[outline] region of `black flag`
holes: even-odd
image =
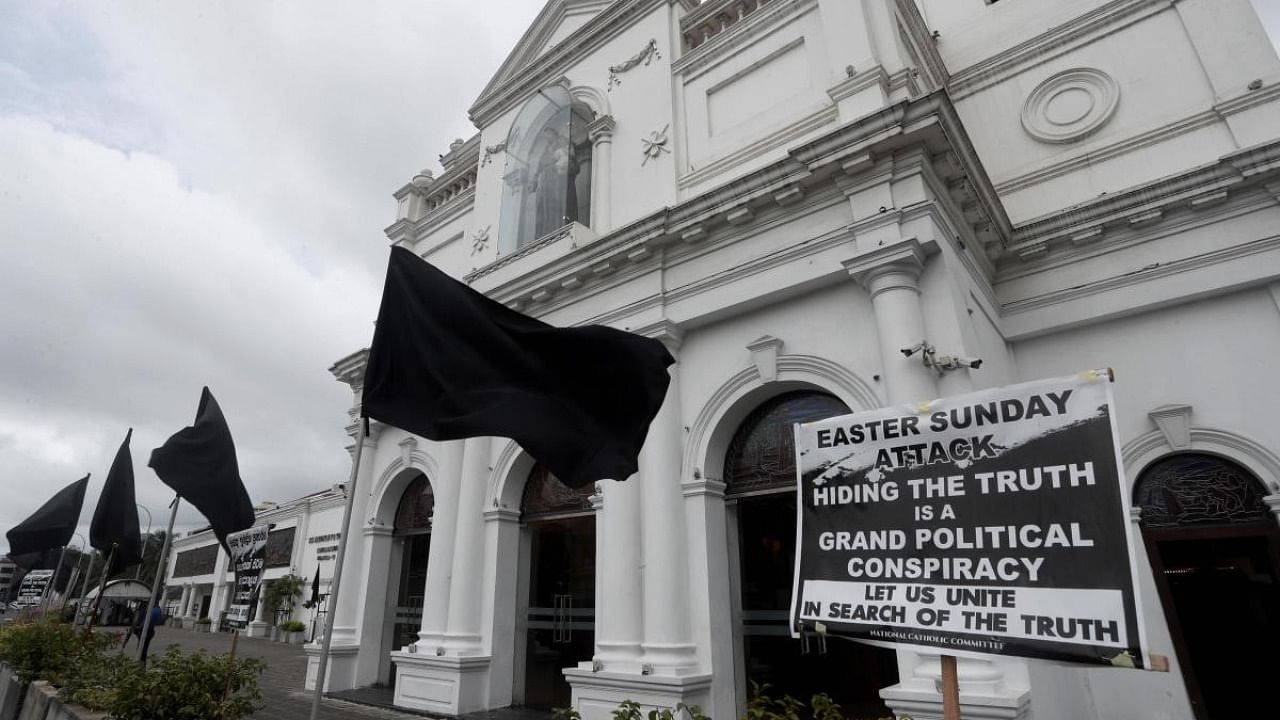
[[[6,533],[11,560],[25,569],[31,569],[33,563],[38,562],[43,551],[66,546],[71,539],[78,523],[89,478],[87,474],[82,480],[73,482],[58,492],[31,515]]]
[[[317,569],[313,580],[309,602],[313,608],[318,604],[320,598],[319,587],[320,576],[319,578],[320,570],[319,565],[317,565]]]
[[[139,563],[143,560],[142,546],[134,486],[134,474],[130,449],[131,428],[118,450],[107,477],[93,517],[90,529],[90,545],[108,555],[114,544],[115,554],[109,574]]]
[[[202,392],[194,423],[171,436],[163,445],[152,452],[149,465],[163,482],[198,509],[209,522],[220,543],[227,549],[226,538],[227,533],[245,530],[253,526],[255,517],[252,504],[240,478],[233,439],[221,409],[206,386]]]
[[[446,275],[404,248],[392,248],[380,311],[368,359],[362,399],[363,414],[435,441],[481,436],[512,438],[565,484],[576,488],[601,479],[625,479],[636,471],[638,456],[650,423],[662,404],[670,380],[666,368],[675,361],[660,341],[602,326],[556,328],[512,310]]]

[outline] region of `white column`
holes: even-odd
[[[369,516],[368,506],[371,493],[376,450],[379,424],[372,424],[370,437],[364,436],[362,424],[358,421],[347,429],[355,441],[364,443],[363,457],[357,475],[349,526],[341,529],[347,536],[344,564],[345,582],[342,583],[336,605],[332,645],[359,646],[362,609],[367,592],[360,581],[362,572],[364,545],[362,541],[362,530]],[[353,459],[355,444],[350,449]]]
[[[182,589],[182,593],[178,607],[177,618],[187,617],[191,593],[191,586],[185,584]]]
[[[640,489],[644,479],[634,477],[625,481],[605,480],[600,483],[603,494],[603,506],[599,514],[597,564],[596,660],[603,664],[605,670],[620,672],[638,672],[643,643],[643,593],[641,579],[641,508]]]
[[[642,662],[648,672],[659,675],[684,675],[697,665],[696,650],[691,638],[688,601],[688,566],[685,548],[686,515],[681,483],[683,432],[680,403],[679,365],[669,368],[671,378],[665,401],[651,424],[639,461],[640,502],[642,515],[643,599],[643,625]],[[657,335],[675,355],[680,339],[679,327],[663,322]]]
[[[844,264],[850,275],[869,292],[876,320],[888,404],[908,404],[935,399],[938,395],[937,372],[924,366],[919,352],[907,358],[901,351],[926,339],[919,281],[928,254],[927,249],[914,239],[905,239],[876,249]],[[940,653],[915,653],[898,651],[901,684],[894,687],[936,695],[941,680]],[[1004,672],[990,661],[959,658],[957,669],[961,693],[994,696],[1004,691]],[[893,688],[882,696],[892,702]]]
[[[615,126],[614,118],[606,115],[599,118],[588,126],[589,136],[593,143],[590,225],[598,235],[603,235],[611,230],[611,154],[612,136]]]
[[[909,358],[902,354],[901,349],[912,347],[925,339],[924,321],[920,300],[919,279],[924,267],[925,250],[914,238],[885,246],[844,264],[851,275],[868,290],[873,306],[878,332],[883,375],[889,403],[900,404],[931,400],[938,396],[934,371],[923,366],[919,352]]]
[[[418,645],[426,652],[433,653],[442,643],[447,629],[454,545],[457,516],[457,500],[462,472],[464,441],[442,442],[438,477],[430,478],[434,497],[432,531],[424,593],[424,607]]]
[[[456,538],[453,555],[452,584],[449,599],[448,626],[444,645],[448,655],[465,655],[478,653],[481,647],[480,626],[480,592],[484,568],[484,533],[483,500],[488,482],[492,440],[489,436],[466,439],[458,496]]]

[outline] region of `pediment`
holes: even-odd
[[[484,89],[480,96],[486,95],[542,56],[545,52],[559,43],[599,14],[616,0],[549,0]]]

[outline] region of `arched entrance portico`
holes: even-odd
[[[795,496],[795,451],[792,425],[848,413],[851,409],[835,396],[815,389],[787,391],[764,401],[746,416],[731,439],[725,455],[724,474],[728,539],[738,618],[735,639],[737,688],[768,684],[773,697],[789,695],[806,702],[816,693],[830,694],[848,718],[881,718],[890,714],[879,698],[879,690],[898,681],[894,652],[842,640],[828,641],[826,654],[802,654],[800,643],[789,636],[788,618],[793,579],[797,512]]]
[[[592,486],[574,490],[564,485],[540,465],[534,465],[528,476],[521,503],[520,579],[515,655],[514,698],[517,704],[544,709],[570,706],[571,690],[562,670],[592,659],[595,647],[595,515],[591,502]]]
[[[1193,709],[1198,720],[1245,717],[1270,703],[1272,676],[1269,663],[1252,660],[1248,647],[1258,649],[1252,657],[1265,657],[1280,641],[1280,530],[1264,500],[1265,485],[1247,469],[1227,459],[1205,453],[1184,453],[1166,456],[1145,467],[1134,486],[1134,506],[1141,508],[1140,522],[1157,589]]]
[[[382,608],[376,684],[394,687],[395,674],[390,653],[415,642],[422,623],[427,564],[430,548],[434,495],[429,479],[421,471],[409,469],[396,476],[384,495],[384,507],[395,501],[394,516],[386,518],[391,526],[389,550],[385,552],[387,567],[385,590],[380,597],[371,597],[378,589],[369,588],[371,596],[365,602],[375,602]],[[404,488],[397,493],[396,486]]]

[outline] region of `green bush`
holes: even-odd
[[[67,674],[59,688],[59,696],[65,700],[77,703],[93,710],[101,711],[108,710],[116,699],[116,689],[124,680],[125,676],[144,672],[132,656],[120,653],[106,653],[91,657],[77,665],[74,671]]]
[[[290,620],[280,624],[280,630],[284,632],[301,632],[306,629],[306,625],[302,621]]]
[[[156,718],[195,720],[238,720],[249,716],[260,706],[261,694],[257,679],[265,668],[265,662],[254,658],[232,659],[228,656],[210,656],[201,651],[185,655],[172,645],[162,658],[146,670],[122,671],[114,677],[114,689],[105,689],[91,698],[115,720],[152,720]],[[229,674],[230,678],[230,692],[223,696]]]
[[[42,679],[60,685],[65,676],[80,664],[96,656],[114,643],[114,637],[108,634],[84,632],[50,618],[42,618],[27,622],[17,622],[0,629],[0,661],[10,666],[23,684]]]
[[[200,625],[209,625],[213,621],[208,617],[201,617],[195,621],[195,624]]]

